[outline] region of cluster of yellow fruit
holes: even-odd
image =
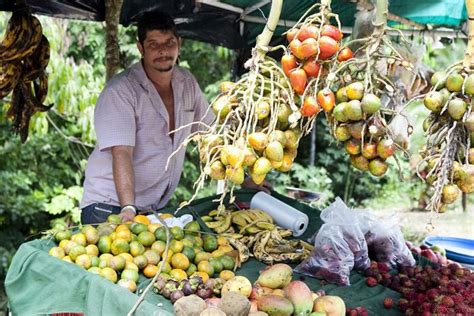
[[[99,275],[135,293],[141,272],[145,278],[153,278],[163,264],[162,273],[166,276],[179,281],[194,275],[200,276],[204,281],[215,274],[225,280],[232,279],[235,260],[226,253],[234,251],[225,237],[218,237],[207,235],[201,237],[199,224],[194,221],[187,224],[184,229],[177,227],[169,228],[172,235],[167,255],[165,252],[167,236],[165,228],[158,224],[151,224],[148,218],[142,215],[137,215],[132,222],[123,223],[118,215],[110,215],[106,223],[100,224],[97,228],[88,225],[73,233],[69,230],[63,230],[55,233],[55,239],[60,244],[50,249],[49,254],[55,257],[82,267],[88,271]],[[162,217],[172,216],[167,214]]]

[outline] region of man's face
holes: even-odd
[[[152,68],[160,72],[167,72],[172,70],[178,59],[181,42],[180,38],[178,38],[171,32],[164,32],[157,30],[153,30],[147,32],[143,45],[139,42],[137,44],[139,50],[143,58],[145,66]]]

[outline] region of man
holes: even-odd
[[[89,159],[85,174],[84,193],[81,203],[82,212],[81,219],[82,224],[97,223],[104,222],[110,214],[119,214],[124,221],[133,219],[138,210],[158,209],[164,207],[171,197],[177,186],[182,172],[185,153],[184,147],[175,155],[166,170],[167,159],[180,145],[189,134],[199,128],[198,124],[188,125],[201,120],[208,122],[213,119],[207,111],[208,105],[195,79],[188,71],[176,66],[178,60],[181,43],[172,17],[162,12],[153,12],[143,15],[138,24],[138,41],[137,46],[142,56],[142,60],[123,72],[115,76],[109,81],[99,97],[95,110],[94,121],[97,138],[97,145]],[[174,133],[168,134],[179,126],[189,126]]]

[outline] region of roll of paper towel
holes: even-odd
[[[302,235],[307,228],[309,220],[308,216],[300,211],[281,201],[264,192],[259,192],[250,200],[250,207],[260,209],[268,213],[274,220],[277,225],[293,231],[293,235],[297,237]]]

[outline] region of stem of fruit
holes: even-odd
[[[267,48],[269,44],[275,30],[277,26],[280,16],[283,3],[283,0],[273,0],[271,6],[270,13],[266,24],[261,34],[257,37],[256,42],[256,46],[257,60],[262,59],[265,55],[267,51]]]
[[[376,29],[380,29],[383,31],[387,23],[388,11],[388,0],[377,0],[375,4],[375,20],[373,21],[373,25],[374,25]]]
[[[459,129],[455,121],[450,129],[446,138],[446,145],[441,154],[438,161],[433,169],[434,173],[437,178],[434,184],[434,192],[427,206],[427,210],[438,212],[441,206],[442,194],[443,188],[449,181],[452,172],[453,164],[457,150],[458,145],[459,141]]]
[[[467,48],[464,59],[463,65],[465,69],[469,69],[474,66],[474,0],[466,0],[466,6],[468,17],[468,30],[469,28],[468,43]]]

